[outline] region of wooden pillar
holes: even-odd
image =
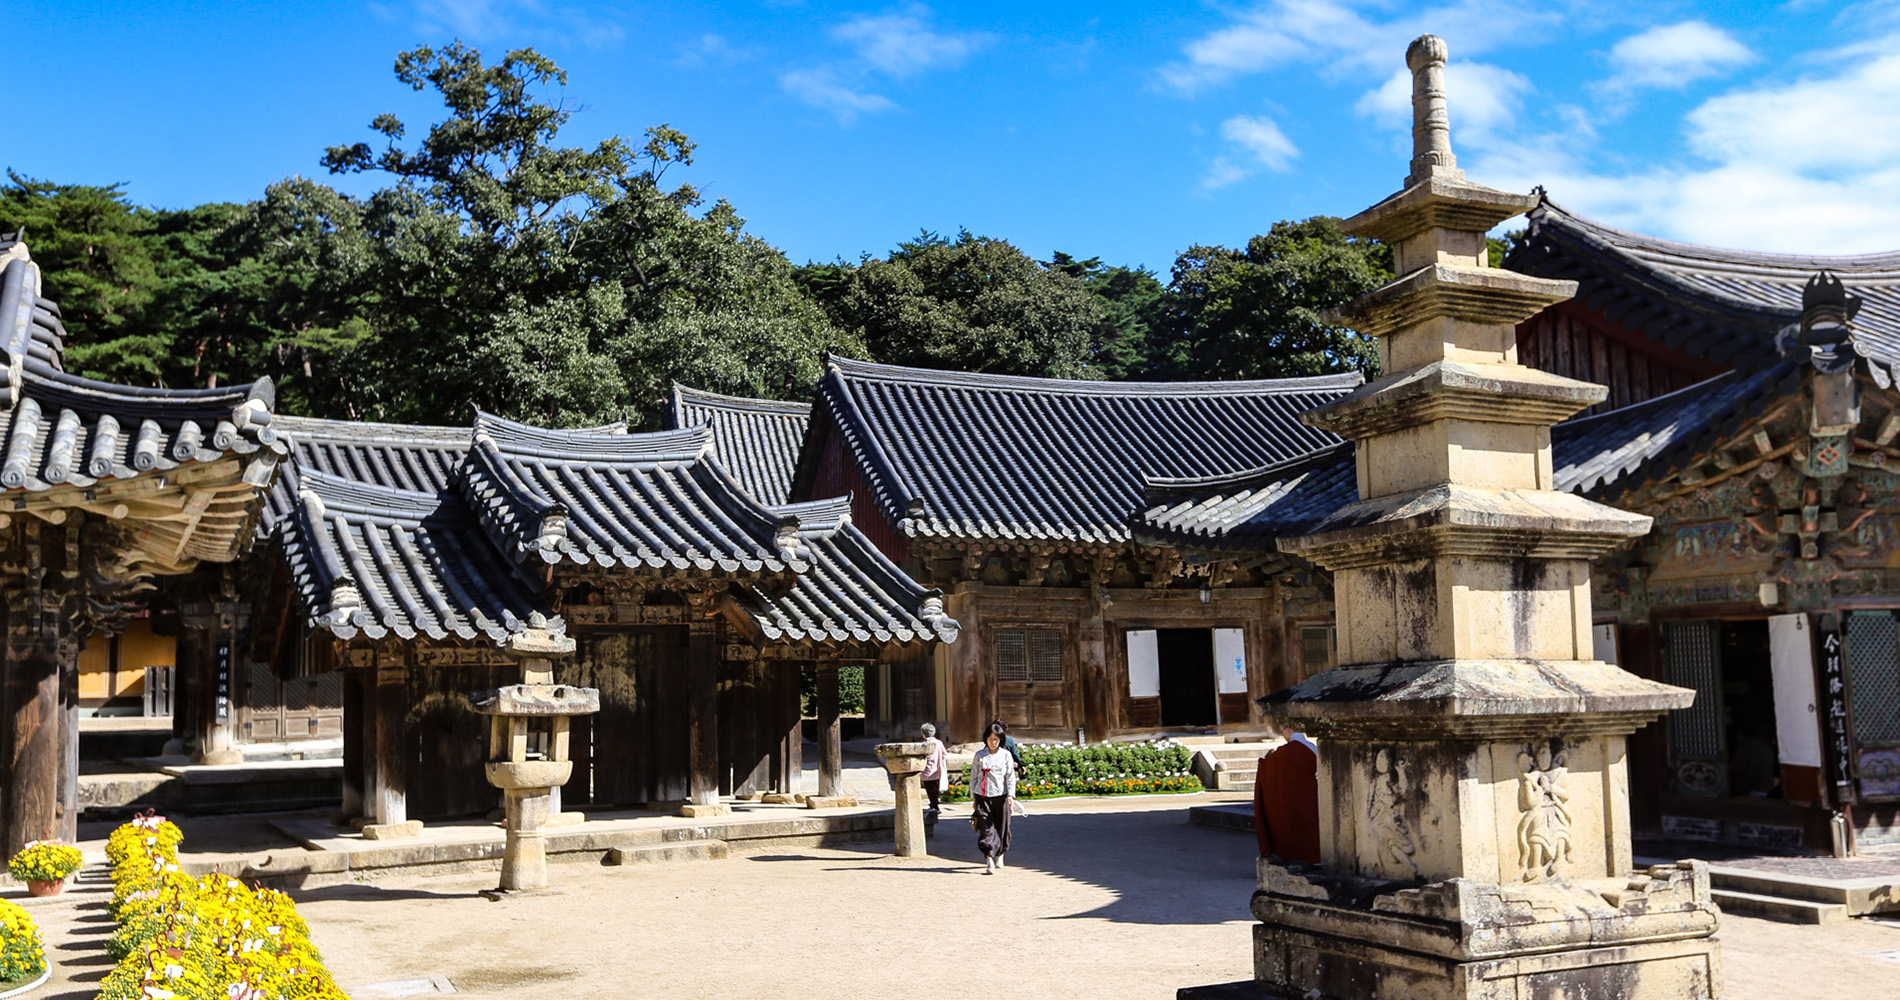
[[[817,677],[815,708],[817,719],[817,744],[819,756],[819,796],[828,798],[840,796],[842,792],[841,723],[838,666],[836,662],[823,662],[816,665]]]
[[[344,669],[341,673],[343,685],[343,749],[339,822],[345,824],[365,814],[365,731],[364,727],[366,708],[364,670]]]
[[[375,688],[372,696],[376,706],[374,732],[374,783],[370,814],[376,826],[384,827],[407,823],[406,807],[405,738],[404,726],[408,697],[406,672],[402,666],[384,664],[374,668]]]
[[[1086,729],[1086,736],[1091,742],[1105,739],[1112,729],[1111,699],[1120,699],[1126,690],[1125,686],[1116,684],[1110,669],[1107,645],[1107,625],[1101,617],[1095,616],[1081,621],[1078,633],[1079,673],[1082,684],[1081,700],[1082,714],[1078,720],[1079,726]]]
[[[234,694],[236,683],[236,639],[247,609],[234,599],[195,602],[180,606],[181,632],[179,650],[181,657],[189,657],[188,667],[194,675],[193,697],[196,703],[194,764],[226,766],[244,763],[242,752],[237,748]]]
[[[689,804],[714,806],[719,802],[718,677],[717,622],[710,618],[696,618],[689,623],[688,675],[689,749]]]
[[[29,842],[58,834],[57,800],[62,755],[59,744],[62,726],[59,709],[59,641],[44,632],[36,578],[9,591],[5,666],[6,738],[0,748],[0,764],[4,764],[5,810],[3,836],[5,855],[10,857]]]
[[[802,738],[801,677],[804,663],[775,663],[774,717],[780,723],[779,738],[772,756],[772,791],[789,795],[794,793],[802,770]]]
[[[66,637],[60,643],[58,694],[59,698],[60,736],[59,780],[56,803],[57,821],[54,835],[69,843],[77,842],[77,822],[80,809],[78,790],[79,762],[78,687],[78,640]]]

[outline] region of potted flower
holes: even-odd
[[[31,842],[9,861],[9,870],[14,878],[27,882],[30,894],[37,897],[55,895],[63,889],[66,878],[83,866],[83,855],[78,848],[57,840]]]

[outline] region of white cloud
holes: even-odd
[[[1290,168],[1292,160],[1300,155],[1300,151],[1273,120],[1264,116],[1243,114],[1230,117],[1221,123],[1222,138],[1235,150],[1215,158],[1202,182],[1203,189],[1211,190],[1227,186],[1254,175],[1262,169],[1285,173]]]
[[[829,67],[820,67],[812,69],[789,71],[778,79],[783,90],[807,104],[832,113],[840,124],[848,125],[861,115],[894,109],[896,103],[883,96],[852,88],[840,80],[836,71]]]
[[[1299,151],[1274,121],[1263,116],[1238,115],[1223,121],[1221,128],[1222,136],[1227,140],[1244,148],[1263,166],[1276,171],[1285,171],[1289,166],[1291,160],[1299,155]]]
[[[1476,180],[1515,191],[1542,184],[1560,204],[1619,226],[1703,244],[1792,253],[1856,253],[1900,249],[1900,34],[1814,55],[1813,64],[1831,67],[1826,74],[1738,89],[1706,99],[1683,118],[1691,158],[1635,170],[1606,170],[1597,165],[1594,138],[1584,130],[1519,136],[1487,145],[1461,163]]]
[[[683,67],[696,68],[711,65],[730,66],[747,60],[757,55],[756,50],[735,46],[723,36],[713,33],[706,33],[677,46],[678,53],[673,63]]]
[[[417,29],[425,34],[450,36],[476,42],[507,41],[524,38],[551,37],[595,47],[610,45],[624,39],[624,31],[610,13],[598,14],[584,6],[549,5],[537,0],[414,0],[413,21]],[[395,14],[395,10],[387,5],[372,5],[380,14]]]
[[[1332,72],[1384,71],[1415,37],[1428,32],[1445,37],[1457,55],[1473,55],[1506,45],[1518,44],[1563,20],[1562,4],[1520,4],[1509,0],[1457,0],[1424,8],[1389,21],[1371,20],[1360,9],[1381,6],[1344,0],[1271,0],[1235,17],[1235,22],[1185,43],[1180,59],[1163,67],[1159,73],[1164,86],[1189,93],[1239,76],[1313,62]]]
[[[929,27],[930,9],[914,4],[902,13],[859,16],[833,29],[833,37],[852,46],[863,59],[873,67],[895,77],[909,76],[935,67],[959,65],[976,49],[988,40],[987,36],[973,33],[941,33]]]
[[[1756,55],[1726,32],[1701,20],[1692,20],[1671,25],[1657,26],[1621,40],[1609,52],[1609,62],[1614,74],[1607,84],[1614,88],[1656,87],[1679,89],[1695,81],[1719,75],[1755,60]]]

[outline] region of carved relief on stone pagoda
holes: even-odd
[[[1379,863],[1403,877],[1416,877],[1418,873],[1417,855],[1418,847],[1407,812],[1414,806],[1415,783],[1403,755],[1396,747],[1381,747],[1375,753],[1367,800],[1367,817]]]
[[[1519,864],[1523,882],[1535,882],[1557,877],[1560,865],[1570,860],[1572,853],[1567,756],[1556,740],[1529,746],[1518,755],[1518,806],[1520,813],[1517,829]]]

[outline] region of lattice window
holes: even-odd
[[[1862,745],[1900,743],[1900,637],[1893,612],[1853,612],[1846,620],[1846,650],[1854,736]]]
[[[310,703],[313,709],[327,710],[332,709],[341,709],[343,693],[343,675],[339,670],[319,675],[311,679]]]
[[[1062,655],[1062,632],[1052,629],[1007,629],[994,632],[994,655],[998,681],[1062,682],[1063,678]]]
[[[247,703],[252,709],[267,711],[278,709],[282,704],[281,683],[269,663],[259,660],[255,660],[250,663],[248,682],[249,689]]]
[[[1666,656],[1669,683],[1694,690],[1697,694],[1691,707],[1670,712],[1669,737],[1672,756],[1678,759],[1721,760],[1722,754],[1720,688],[1716,641],[1716,622],[1682,622],[1666,624]]]
[[[1035,630],[1028,633],[1030,679],[1039,682],[1061,682],[1063,678],[1061,633],[1053,630]]]
[[[998,681],[1027,681],[1029,677],[1029,663],[1027,633],[1020,630],[998,630],[994,635],[994,654]]]
[[[1301,658],[1305,677],[1310,677],[1330,669],[1334,664],[1334,627],[1329,625],[1317,626],[1304,626],[1300,628]]]

